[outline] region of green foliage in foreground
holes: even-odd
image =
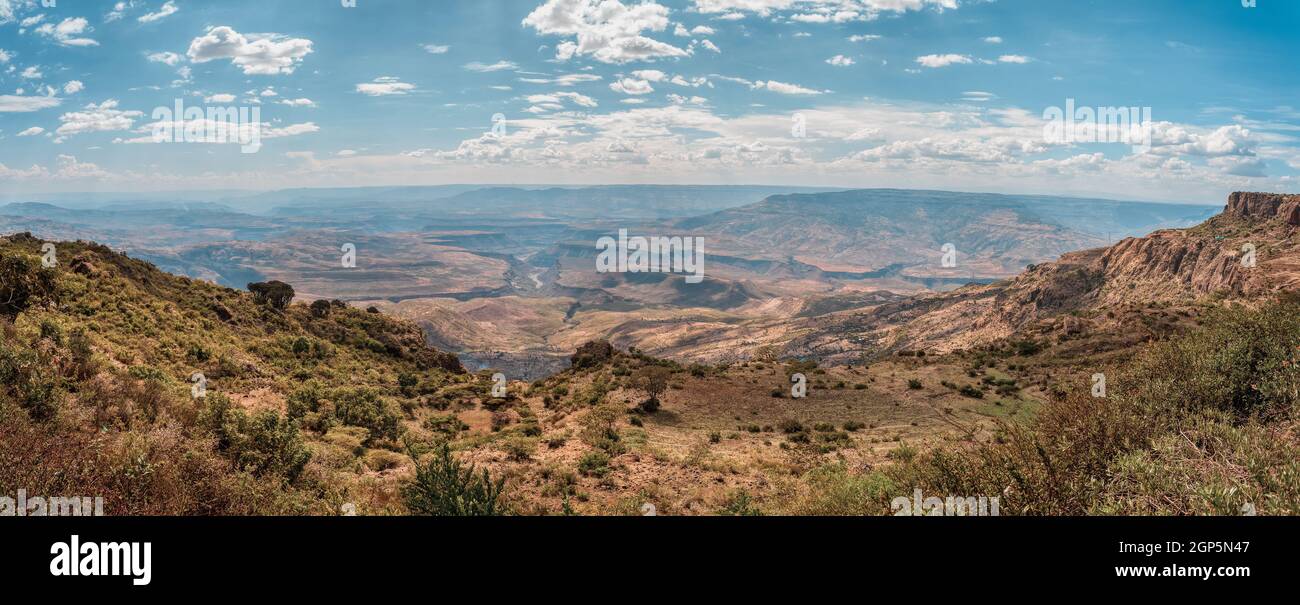
[[[1127,367],[1105,370],[1111,392],[1104,398],[1093,398],[1085,386],[1062,401],[1047,405],[1031,427],[1006,425],[995,441],[965,450],[932,452],[881,471],[895,487],[874,503],[883,512],[888,512],[888,500],[917,488],[930,495],[1000,496],[1002,514],[1080,515],[1085,514],[1159,515],[1202,514],[1237,515],[1250,503],[1260,514],[1300,514],[1300,444],[1296,436],[1297,405],[1300,401],[1300,305],[1285,300],[1258,310],[1225,309],[1210,316],[1200,331],[1146,348]]]
[[[416,461],[416,473],[414,479],[402,488],[402,495],[411,514],[429,516],[491,516],[508,514],[508,510],[502,499],[505,480],[499,479],[494,482],[486,469],[479,475],[473,466],[465,467],[451,454],[450,447],[444,442],[428,463],[421,463],[412,449],[411,454]]]

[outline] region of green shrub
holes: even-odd
[[[406,505],[412,514],[426,516],[491,516],[509,514],[504,499],[504,480],[499,479],[494,482],[486,469],[479,475],[473,466],[465,467],[453,456],[448,445],[444,443],[427,464],[416,459],[416,472],[414,478],[401,488],[401,492]],[[417,458],[412,450],[412,457]]]
[[[380,439],[395,439],[401,435],[401,415],[389,402],[382,399],[374,389],[362,388],[342,388],[334,391],[332,395],[335,416],[339,422],[345,425],[362,427],[368,430],[369,434],[364,444],[369,446]]]
[[[585,454],[579,459],[578,468],[579,472],[585,476],[605,477],[610,471],[609,465],[610,459],[608,454],[601,450],[595,450]]]
[[[259,477],[269,475],[278,476],[288,483],[296,481],[310,457],[294,420],[283,419],[274,410],[264,410],[251,417],[231,403],[222,393],[210,393],[206,397],[206,408],[201,416],[201,423],[216,437],[218,450],[224,453],[238,469]]]

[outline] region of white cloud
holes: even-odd
[[[217,103],[224,104],[233,103],[236,99],[236,95],[225,93],[219,93],[205,97],[204,102],[207,103]]]
[[[998,36],[983,37],[983,41],[990,44],[1001,44],[1004,40]]]
[[[1022,55],[1003,55],[999,57],[998,61],[1004,63],[1024,64],[1029,62],[1033,59]]]
[[[374,82],[357,84],[356,89],[357,92],[370,96],[404,95],[417,88],[412,84],[401,82],[398,78],[387,76],[375,78]]]
[[[715,53],[721,53],[721,51],[714,43],[707,39],[700,41],[697,43],[702,47]]]
[[[278,102],[279,104],[291,107],[305,107],[309,108],[316,107],[315,102],[307,98],[300,98],[296,99],[285,99]]]
[[[186,143],[207,144],[221,144],[244,143],[259,138],[264,140],[315,133],[321,129],[314,123],[310,122],[278,127],[266,122],[244,122],[236,124],[227,121],[213,120],[203,118],[191,120],[178,119],[172,120],[162,120],[146,124],[132,131],[140,136],[129,138],[119,138],[112,141],[117,144],[157,144],[169,142],[165,136],[161,139],[154,135],[160,132],[185,133],[205,133]],[[209,143],[207,133],[221,133],[221,136],[214,136]]]
[[[64,94],[71,95],[83,91],[85,87],[81,81],[73,80],[66,83],[63,88]]]
[[[147,60],[151,62],[160,63],[170,66],[174,66],[178,64],[183,60],[182,56],[176,53],[168,51],[153,53],[147,55]]]
[[[20,132],[16,136],[22,137],[35,136],[45,133],[45,129],[37,126],[33,126]]]
[[[557,60],[567,60],[575,56],[589,56],[600,62],[618,64],[634,61],[689,56],[689,51],[649,37],[644,33],[664,31],[668,25],[668,9],[652,0],[648,0],[629,6],[618,0],[548,0],[528,15],[521,23],[544,35],[573,36],[576,40],[565,40],[557,46]]]
[[[864,42],[877,40],[881,38],[881,35],[862,34],[860,35],[853,35],[848,38],[849,41],[854,42]]]
[[[826,92],[808,88],[802,86],[775,81],[758,81],[751,84],[751,87],[757,89],[766,89],[770,91],[788,95],[819,95]]]
[[[21,72],[20,77],[27,79],[39,79],[43,78],[43,73],[40,71],[39,66],[29,66]]]
[[[955,64],[968,64],[973,61],[968,56],[956,54],[945,54],[941,55],[935,54],[921,56],[916,58],[915,62],[929,68],[939,68]]]
[[[515,62],[501,60],[491,64],[487,64],[480,62],[473,62],[463,65],[463,68],[470,71],[485,73],[518,69],[519,67]]]
[[[54,97],[49,97],[14,95],[0,95],[0,113],[21,113],[32,112],[49,108],[56,107],[61,104],[61,99]]]
[[[134,0],[132,2],[120,1],[115,3],[112,11],[105,15],[104,22],[109,23],[122,19],[125,15],[125,11],[134,4]]]
[[[716,31],[714,28],[704,25],[700,25],[691,29],[690,33],[693,35],[712,35],[716,33]]]
[[[641,80],[634,78],[623,78],[617,81],[613,82],[609,85],[611,90],[625,94],[632,95],[642,95],[651,93],[655,89],[645,80]]]
[[[265,75],[292,74],[302,59],[313,51],[311,39],[289,38],[279,34],[242,34],[227,26],[218,26],[210,29],[203,35],[192,40],[187,55],[193,63],[202,63],[218,59],[229,59],[247,75]]]
[[[631,75],[636,78],[653,82],[660,82],[666,79],[668,75],[664,72],[659,70],[636,70],[638,71],[633,71]]]
[[[763,17],[776,17],[775,13],[797,10],[789,19],[795,21],[821,23],[875,20],[882,13],[893,13],[898,14],[932,8],[939,11],[958,8],[959,0],[693,0],[694,10],[708,14],[719,14],[718,18],[731,20],[743,18],[746,12]]]
[[[834,66],[846,67],[854,64],[855,62],[852,58],[841,55],[836,55],[824,61],[827,63]]]
[[[90,132],[128,130],[133,127],[135,119],[143,115],[141,111],[118,110],[118,100],[110,99],[97,105],[93,103],[89,104],[81,111],[65,113],[60,117],[61,125],[54,131],[61,137]]]
[[[3,49],[0,49],[0,64],[9,63],[12,57],[12,55],[7,52]]]
[[[450,49],[450,45],[445,45],[425,44],[421,46],[428,54],[446,54]]]
[[[157,12],[148,13],[139,17],[138,21],[142,23],[151,23],[160,20],[178,12],[178,8],[173,0],[167,0],[160,8]]]
[[[564,74],[559,76],[538,78],[519,78],[519,81],[534,84],[551,84],[566,87],[588,82],[599,81],[603,77],[592,74]]]
[[[74,17],[65,19],[56,25],[52,23],[44,23],[34,31],[41,35],[52,39],[61,45],[81,47],[90,46],[98,46],[98,41],[81,36],[93,30],[84,17]]]
[[[569,101],[577,105],[584,107],[593,108],[599,104],[594,99],[588,96],[573,92],[556,92],[555,96]]]

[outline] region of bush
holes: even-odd
[[[201,417],[201,423],[216,436],[218,450],[224,453],[238,469],[259,477],[267,475],[280,476],[287,484],[296,481],[310,457],[302,439],[295,421],[281,418],[274,410],[264,410],[251,418],[242,410],[233,406],[229,399],[221,393],[209,393],[206,398],[206,409]]]
[[[932,451],[883,470],[898,484],[921,488],[924,492],[1001,496],[1000,510],[1005,514],[1071,515],[1092,514],[1239,514],[1243,504],[1252,502],[1262,514],[1295,514],[1300,511],[1300,473],[1295,472],[1296,446],[1293,436],[1300,385],[1300,306],[1280,302],[1255,311],[1238,309],[1215,312],[1198,332],[1143,348],[1122,370],[1107,372],[1112,389],[1106,398],[1092,397],[1086,385],[1041,408],[1032,425],[1007,424],[994,442],[955,452]]]
[[[486,469],[479,475],[473,466],[465,467],[453,456],[448,445],[444,444],[437,450],[431,461],[426,464],[420,462],[408,443],[408,449],[415,460],[416,473],[413,479],[401,488],[401,492],[407,508],[413,515],[434,516],[491,516],[509,514],[503,499],[505,480],[499,479],[494,482]]]
[[[256,303],[269,305],[278,310],[282,310],[288,307],[295,295],[294,289],[286,282],[274,281],[249,283],[247,287],[252,294]]]
[[[35,257],[7,251],[0,251],[0,315],[15,316],[33,304],[56,297],[55,270],[42,268],[40,261]]]
[[[399,412],[389,403],[381,398],[375,390],[366,388],[344,388],[334,391],[332,398],[335,406],[334,414],[338,421],[345,425],[364,427],[370,432],[363,444],[369,446],[380,439],[395,439],[401,435],[401,417]]]
[[[610,459],[608,454],[600,450],[595,450],[583,455],[578,464],[578,471],[585,476],[605,477],[610,471],[609,465]]]
[[[573,368],[578,369],[598,366],[602,364],[613,356],[614,350],[611,344],[607,341],[603,340],[587,342],[580,346],[571,358],[571,364]]]
[[[14,401],[29,414],[32,419],[39,421],[50,421],[57,415],[59,394],[57,387],[59,381],[53,370],[54,364],[31,350],[26,348],[19,348],[16,343],[9,342],[6,335],[6,342],[0,342],[0,404],[5,400]]]
[[[802,432],[804,429],[803,425],[797,420],[787,418],[780,421],[777,426],[783,433],[790,434]]]

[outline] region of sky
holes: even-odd
[[[1300,1],[1150,0],[227,0],[0,0],[0,193],[116,192],[435,184],[752,184],[940,189],[1219,203],[1233,190],[1300,191],[1300,72],[1295,67]],[[164,112],[176,106],[245,109],[257,116],[261,145],[253,154],[239,144],[159,140],[159,125],[208,126]],[[1063,138],[1047,128],[1068,103],[1077,108],[1134,108],[1147,119],[1148,146],[1108,128]]]

